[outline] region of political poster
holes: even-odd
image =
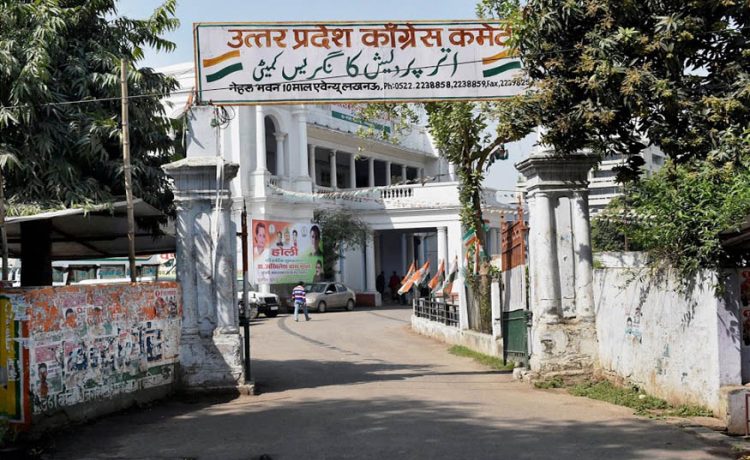
[[[195,23],[194,28],[196,78],[199,100],[216,104],[263,104],[426,101],[431,100],[496,100],[522,93],[528,86],[521,71],[521,63],[508,46],[511,30],[501,21],[483,20],[479,21],[359,22]]]
[[[321,281],[323,276],[322,237],[320,227],[316,224],[253,219],[251,229],[253,270],[256,283],[271,284],[278,284],[295,283],[299,281],[310,282]]]

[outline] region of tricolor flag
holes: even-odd
[[[210,83],[221,79],[232,73],[243,70],[242,64],[240,61],[240,50],[234,50],[212,58],[202,59],[203,67],[206,72],[206,80]]]
[[[470,229],[465,233],[463,237],[463,241],[464,247],[468,249],[469,248],[476,243],[480,241],[476,234],[476,230]]]
[[[457,276],[458,270],[458,261],[456,256],[451,266],[450,270],[443,284],[440,289],[445,297],[449,296],[452,292],[452,287],[455,280]]]
[[[401,296],[402,295],[410,291],[415,284],[418,285],[422,284],[429,268],[430,263],[429,259],[420,269],[413,273],[409,279],[402,285],[398,292]]]
[[[402,285],[408,281],[413,275],[415,270],[416,270],[415,261],[413,261],[408,270],[406,275],[402,278],[401,283]]]
[[[429,270],[430,266],[430,262],[428,259],[425,263],[414,276],[418,278],[415,280],[415,284],[419,286],[423,285],[428,275]]]
[[[511,70],[521,69],[521,65],[520,61],[514,60],[507,62],[502,62],[513,57],[507,49],[499,53],[488,57],[482,58],[483,70],[483,77],[487,78],[495,76]]]
[[[431,292],[435,291],[437,287],[443,284],[445,277],[444,278],[445,272],[445,261],[441,259],[436,275],[429,281],[428,286]]]

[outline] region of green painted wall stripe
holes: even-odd
[[[212,82],[220,79],[230,74],[238,71],[243,70],[242,63],[236,63],[222,69],[215,73],[206,75],[207,82]]]
[[[513,61],[492,69],[487,70],[483,71],[483,76],[486,78],[494,76],[513,69],[520,69],[522,64],[518,61]]]

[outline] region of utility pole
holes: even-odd
[[[9,277],[7,233],[5,223],[6,216],[5,207],[4,182],[2,169],[0,166],[0,238],[2,246],[2,280],[7,281]]]
[[[128,233],[128,251],[130,274],[130,279],[134,284],[137,280],[135,258],[135,247],[134,243],[135,231],[131,173],[130,154],[129,131],[128,102],[127,71],[128,61],[122,58],[121,64],[122,130],[122,139],[124,170],[127,207]]]
[[[243,301],[245,316],[242,320],[242,325],[244,329],[244,351],[245,383],[250,384],[252,380],[250,354],[250,332],[249,323],[251,316],[251,307],[249,303],[248,292],[248,275],[249,269],[248,252],[249,248],[248,241],[247,216],[246,205],[243,198],[243,210],[241,214],[241,230],[242,252],[243,278]]]

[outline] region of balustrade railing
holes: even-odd
[[[449,326],[455,327],[459,327],[459,307],[457,304],[447,303],[442,300],[425,298],[415,299],[413,306],[413,314],[418,317]]]
[[[410,198],[414,195],[414,191],[412,187],[401,187],[397,188],[388,188],[380,190],[380,195],[381,199],[387,199]]]

